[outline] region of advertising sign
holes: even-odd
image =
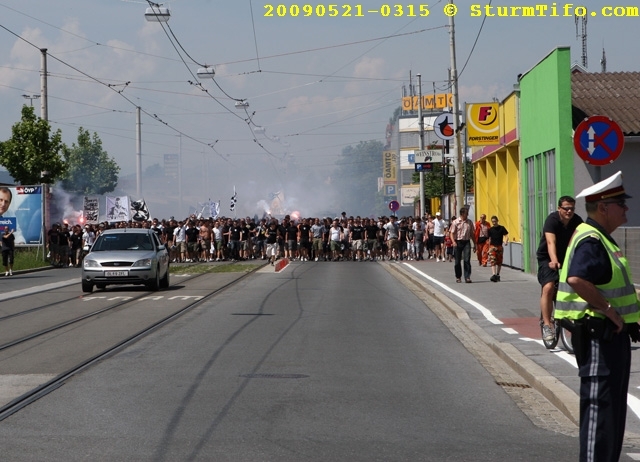
[[[441,109],[449,107],[453,107],[453,93],[445,93],[447,94],[423,95],[422,98],[422,110],[435,109]],[[417,96],[402,97],[402,111],[418,111],[420,97]]]
[[[0,187],[0,229],[4,230],[4,227],[7,226],[14,231],[16,245],[39,245],[42,243],[41,238],[41,233],[43,224],[42,213],[42,205],[43,195],[41,186],[12,186],[10,187]]]
[[[466,105],[467,143],[470,146],[481,146],[496,145],[500,144],[500,128],[499,103],[477,103]]]
[[[395,151],[383,151],[383,178],[385,184],[397,184],[397,166],[396,155]]]

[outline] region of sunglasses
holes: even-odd
[[[575,211],[575,207],[567,206],[565,207],[559,207],[563,210],[567,212],[571,212]]]
[[[620,200],[616,201],[605,201],[602,203],[607,204],[613,204],[617,205],[622,208],[625,208],[626,206],[626,200]]]

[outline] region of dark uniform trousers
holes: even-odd
[[[614,334],[611,339],[589,339],[590,344],[586,352],[583,364],[579,364],[579,374],[581,379],[580,396],[580,462],[595,462],[618,461],[621,455],[627,411],[627,398],[631,361],[631,348],[629,335],[624,331],[619,334]]]

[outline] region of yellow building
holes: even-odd
[[[496,215],[502,225],[506,227],[509,232],[510,241],[516,243],[522,243],[521,229],[522,225],[520,191],[518,112],[519,99],[517,93],[513,92],[499,104],[500,132],[499,144],[491,146],[484,146],[472,152],[472,159],[474,171],[475,209],[475,216],[486,215],[488,221],[492,215]],[[513,262],[517,267],[519,262]]]

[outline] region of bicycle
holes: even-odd
[[[554,349],[561,340],[565,350],[572,355],[574,352],[571,340],[571,330],[565,326],[571,321],[556,320],[553,316],[551,320],[554,326],[554,337],[552,341],[545,340],[543,331],[544,323],[541,314],[540,319],[541,339],[542,337],[544,345],[546,349]]]

